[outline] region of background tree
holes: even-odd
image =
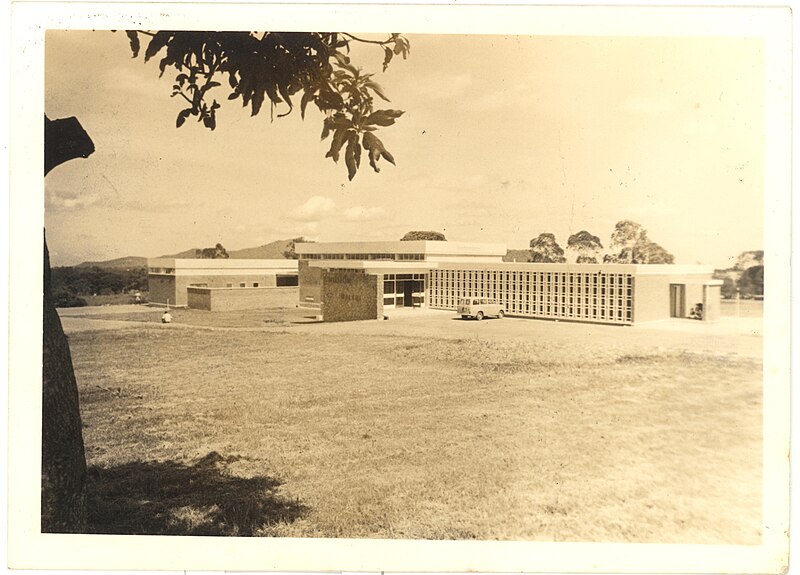
[[[634,248],[637,242],[642,238],[646,236],[646,230],[639,224],[630,220],[622,220],[617,223],[611,237],[610,248],[617,251],[609,255],[609,259],[615,263],[632,263],[634,256]]]
[[[583,230],[572,235],[568,239],[567,246],[569,250],[576,254],[576,263],[598,263],[597,256],[603,248],[600,238],[589,233],[588,231]]]
[[[530,241],[531,254],[530,261],[536,263],[565,263],[566,261],[563,248],[560,247],[555,238],[554,234],[550,233],[541,233],[538,237]]]
[[[607,254],[604,258],[604,262],[609,263],[667,264],[674,264],[674,256],[668,252],[662,247],[648,238],[646,228],[631,220],[622,220],[616,224],[611,236],[610,248],[617,251]]]
[[[725,299],[731,299],[735,297],[737,289],[736,284],[732,278],[728,276],[724,276],[726,277],[722,278],[723,284],[720,290],[721,296]]]
[[[647,264],[674,264],[674,256],[658,244],[646,237],[641,239],[634,247],[633,256],[634,263]]]
[[[191,116],[213,131],[216,126],[216,113],[221,104],[211,96],[227,82],[227,100],[240,99],[243,107],[250,106],[252,116],[258,115],[265,101],[270,102],[270,116],[286,116],[295,108],[293,98],[300,97],[300,113],[304,118],[307,105],[312,102],[324,115],[321,139],[333,138],[326,156],[338,162],[343,147],[348,178],[352,180],[360,166],[362,148],[366,151],[370,165],[378,173],[381,158],[394,165],[394,158],[376,134],[379,128],[392,125],[404,112],[398,109],[375,109],[375,98],[390,102],[373,75],[353,65],[348,54],[351,42],[375,44],[384,51],[384,72],[395,54],[406,58],[410,49],[408,40],[395,32],[383,40],[367,40],[344,33],[267,32],[127,31],[133,56],[137,57],[140,51],[140,34],[150,38],[143,57],[147,61],[163,52],[159,65],[162,75],[168,66],[178,70],[171,96],[181,98],[188,105],[177,114],[176,126],[180,127]]]
[[[226,250],[221,243],[217,243],[214,248],[209,248],[197,249],[195,252],[195,257],[205,259],[226,259],[230,257]]]
[[[413,241],[417,240],[438,241],[446,241],[446,238],[443,233],[438,232],[434,231],[409,231],[402,237],[400,241]]]
[[[284,258],[289,259],[299,259],[299,255],[295,251],[296,243],[312,243],[307,240],[301,236],[291,239],[289,242],[287,248],[283,253]]]
[[[750,267],[744,271],[738,281],[737,286],[742,297],[749,298],[756,296],[764,296],[764,265]]]
[[[752,251],[746,251],[741,253],[738,257],[733,269],[739,271],[744,271],[751,267],[761,265],[763,266],[763,258],[764,254],[763,250],[754,250]]]

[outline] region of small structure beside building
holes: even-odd
[[[547,264],[502,262],[506,250],[505,245],[438,241],[395,242],[297,243],[295,249],[300,258],[298,270],[299,304],[320,309],[324,322],[382,318],[385,308],[406,307],[427,307],[455,311],[459,298],[470,296],[490,298],[501,304],[509,316],[628,325],[687,317],[700,310],[699,318],[707,322],[718,318],[721,281],[712,279],[713,268],[704,266],[620,264]]]
[[[298,290],[297,260],[285,259],[201,259],[156,258],[148,260],[149,302],[180,307],[213,310],[251,309],[262,307],[281,307],[287,305],[296,305]]]

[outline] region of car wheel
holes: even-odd
[[[503,319],[505,314],[503,310],[500,310],[498,313],[498,317],[499,319]]]
[[[475,316],[475,319],[479,321],[483,319],[484,315],[483,312],[479,311]]]

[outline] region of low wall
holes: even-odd
[[[296,307],[298,299],[298,287],[219,288],[187,287],[188,308],[212,311],[228,311],[285,307]]]

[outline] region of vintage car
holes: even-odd
[[[471,317],[481,321],[484,317],[494,316],[492,317],[503,318],[505,313],[501,305],[487,298],[475,297],[461,298],[458,304],[457,313],[464,319]]]

